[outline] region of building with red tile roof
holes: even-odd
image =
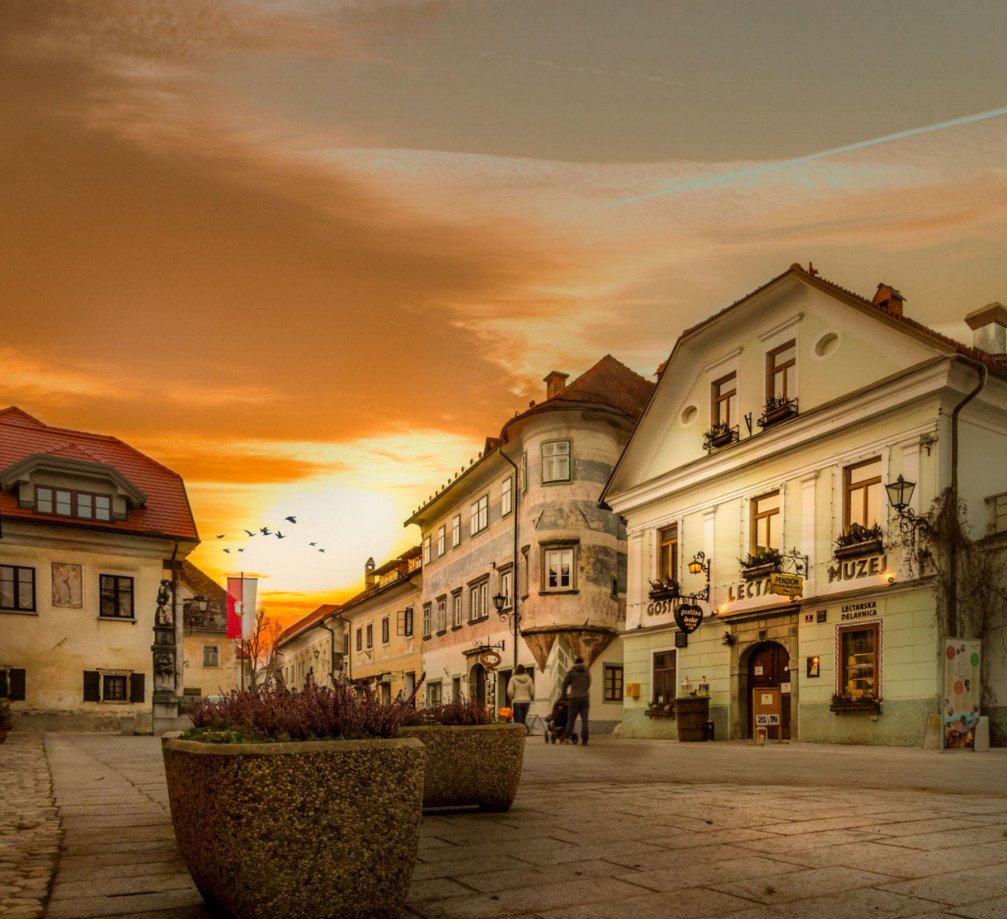
[[[177,474],[114,437],[52,427],[13,406],[0,411],[0,645],[0,693],[10,697],[18,728],[118,729],[121,717],[136,718],[153,730],[153,715],[173,722],[182,685],[182,616],[176,593],[182,562],[200,541],[182,480]]]

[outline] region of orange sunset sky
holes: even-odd
[[[580,374],[607,352],[649,377],[682,331],[798,262],[812,261],[823,276],[870,298],[882,279],[904,292],[907,315],[965,340],[964,314],[1007,295],[1007,91],[1007,3],[991,2],[816,0],[4,0],[0,7],[0,305],[0,405],[17,405],[46,423],[118,436],[183,475],[203,542],[191,559],[217,579],[242,567],[261,576],[260,599],[283,622],[357,591],[368,555],[380,562],[419,541],[404,519],[531,399],[541,399],[548,370]],[[287,540],[243,536],[263,525],[280,526]]]

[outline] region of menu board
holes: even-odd
[[[976,725],[980,715],[980,693],[981,641],[973,639],[948,638],[944,642],[943,662],[944,666],[944,698],[943,717],[945,749],[974,749]]]

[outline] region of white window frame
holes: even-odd
[[[486,577],[479,582],[470,584],[470,597],[469,622],[481,621],[488,618],[489,594],[489,579]]]
[[[513,478],[509,476],[503,480],[501,488],[501,517],[507,516],[513,512]]]
[[[483,531],[489,527],[489,494],[484,494],[470,505],[470,536]]]
[[[423,538],[423,560],[424,564],[429,564],[432,560],[432,537],[428,535]]]
[[[463,591],[459,589],[452,594],[452,628],[459,628],[464,624],[463,611]]]
[[[550,545],[542,546],[542,579],[541,590],[545,593],[554,593],[577,591],[578,543],[568,543],[560,545]],[[557,570],[560,574],[560,581],[562,581],[562,570],[563,558],[569,554],[568,584],[559,583],[550,586],[550,572],[553,558],[557,558],[558,562]]]
[[[543,442],[541,446],[541,477],[543,484],[571,481],[572,459],[572,444],[570,439]]]
[[[443,556],[446,550],[446,527],[443,525],[438,528],[437,545],[437,549],[438,557]]]
[[[216,668],[220,666],[220,656],[219,645],[215,644],[211,645],[202,645],[202,666],[205,668]]]
[[[452,548],[457,548],[461,542],[461,523],[462,519],[461,514],[453,516],[452,523],[451,542]]]
[[[432,604],[428,602],[423,604],[422,622],[423,638],[430,638],[432,633],[431,629],[432,621]]]
[[[447,596],[443,595],[437,598],[436,617],[435,625],[438,634],[447,631]]]

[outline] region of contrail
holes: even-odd
[[[709,186],[735,179],[779,169],[794,165],[922,134],[981,121],[1007,114],[1007,106],[923,127],[916,128],[804,156],[752,168],[738,172],[699,180],[687,184],[602,205],[598,205],[594,209],[610,208],[641,201],[656,197]]]

